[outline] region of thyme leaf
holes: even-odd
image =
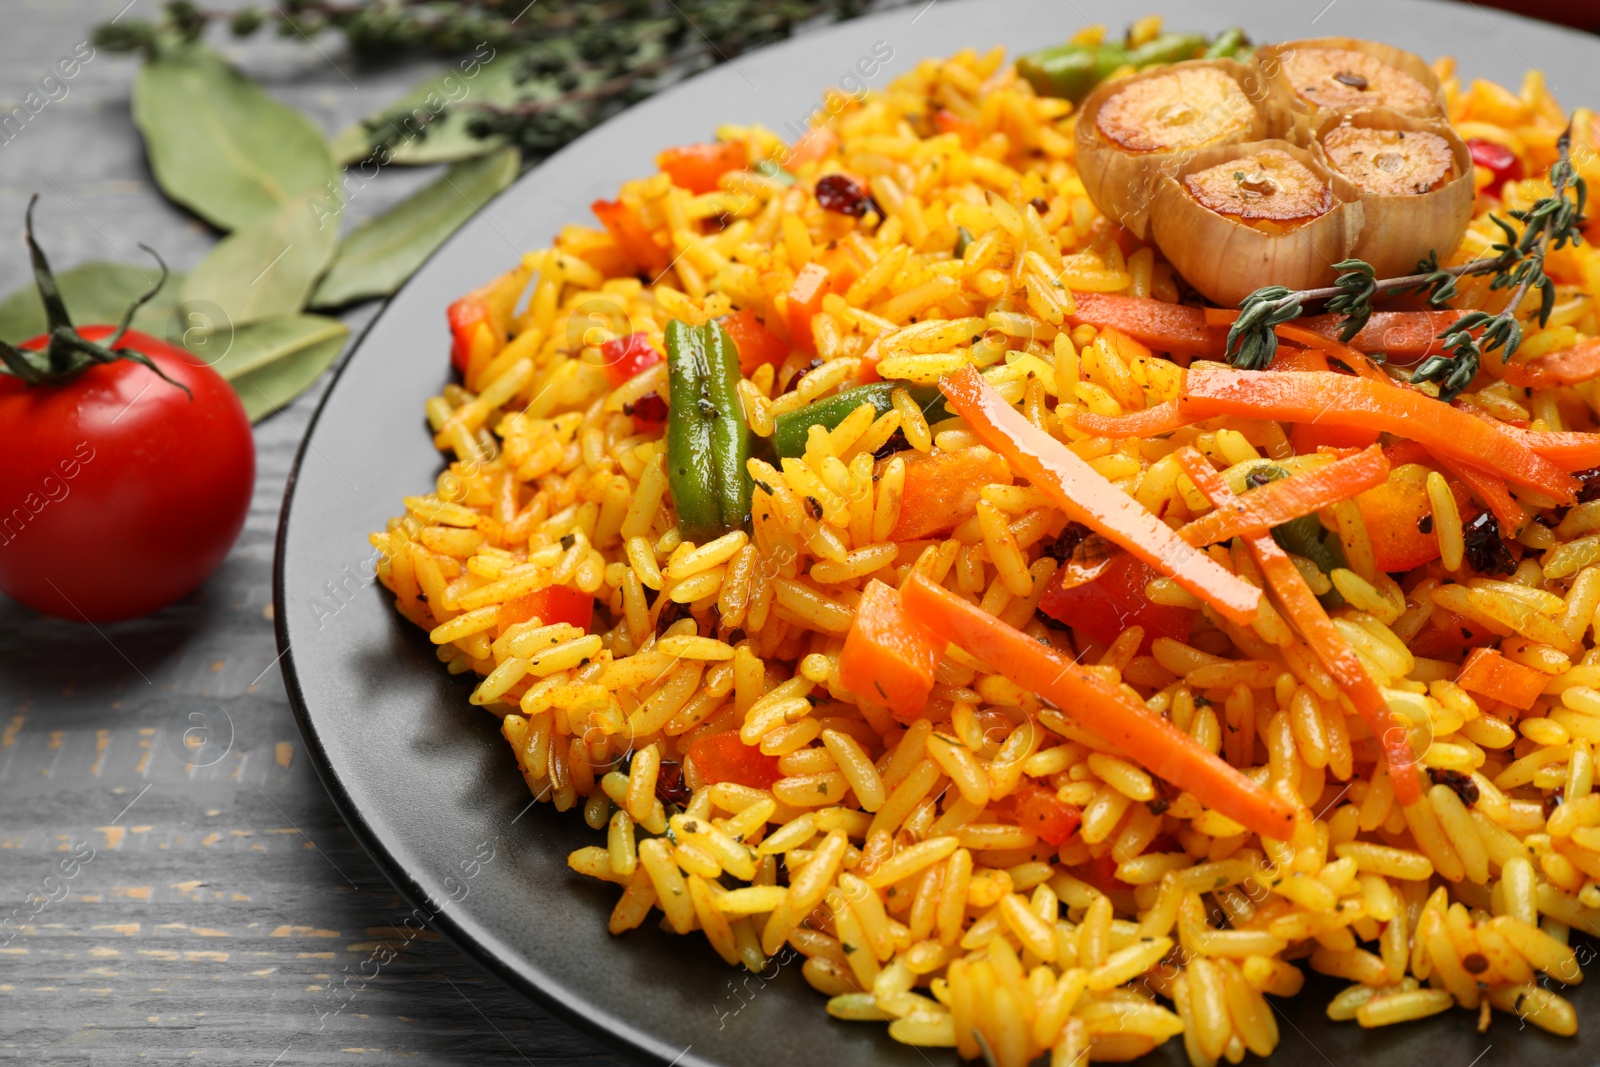
[[[1470,311],[1439,336],[1447,353],[1426,358],[1411,376],[1411,383],[1436,382],[1441,400],[1448,402],[1471,386],[1486,351],[1502,350],[1507,359],[1520,347],[1524,332],[1516,314],[1531,291],[1540,293],[1535,317],[1541,327],[1547,324],[1556,300],[1555,285],[1544,269],[1548,252],[1581,243],[1587,191],[1570,160],[1570,127],[1558,140],[1559,157],[1550,170],[1551,193],[1524,210],[1508,210],[1509,219],[1489,216],[1504,238],[1490,247],[1495,254],[1452,267],[1441,267],[1434,251],[1410,275],[1379,279],[1370,263],[1352,258],[1334,265],[1339,272],[1333,286],[1297,291],[1281,286],[1262,287],[1246,297],[1228,334],[1225,357],[1239,369],[1262,369],[1270,363],[1277,346],[1274,328],[1299,316],[1307,304],[1323,300],[1328,312],[1344,316],[1338,336],[1348,344],[1370,319],[1376,298],[1403,292],[1425,292],[1430,306],[1443,309],[1457,294],[1457,279],[1467,275],[1491,275],[1490,290],[1510,290],[1500,312]]]

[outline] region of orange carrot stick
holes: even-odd
[[[922,622],[907,613],[895,588],[873,579],[864,590],[837,662],[840,684],[870,702],[885,704],[899,721],[909,723],[921,715],[934,682],[936,668],[944,647]]]
[[[1516,386],[1531,388],[1551,388],[1583,382],[1600,376],[1600,339],[1583,342],[1571,348],[1555,352],[1521,363],[1507,363],[1503,376],[1505,380]]]
[[[1504,423],[1488,413],[1470,406],[1463,406],[1464,410],[1497,429],[1504,435],[1565,471],[1587,470],[1600,465],[1600,433],[1560,431],[1534,431]]]
[[[1525,711],[1529,709],[1543,691],[1549,679],[1546,675],[1510,660],[1497,650],[1489,648],[1473,649],[1465,660],[1455,680],[1462,688]]]
[[[1421,790],[1406,730],[1394,721],[1383,693],[1330,619],[1291,559],[1268,534],[1245,534],[1245,544],[1291,620],[1327,670],[1342,687],[1381,746],[1398,799],[1406,806],[1421,799]],[[1220,509],[1237,499],[1206,458],[1189,445],[1176,454],[1179,463],[1201,493]]]
[[[1416,359],[1445,352],[1441,336],[1465,313],[1454,310],[1433,310],[1429,311],[1380,311],[1374,313],[1349,343],[1363,352],[1382,351],[1391,355]],[[1307,328],[1330,337],[1336,337],[1342,328],[1344,316],[1335,314],[1309,316],[1299,322]]]
[[[1149,437],[1172,432],[1196,421],[1182,412],[1177,401],[1165,401],[1140,411],[1117,416],[1108,416],[1087,412],[1079,412],[1076,425],[1080,431],[1096,436],[1119,438],[1134,437]]]
[[[1444,352],[1441,336],[1464,314],[1454,310],[1431,311],[1375,311],[1359,332],[1347,343],[1360,352],[1380,352],[1415,359]],[[1293,325],[1336,343],[1346,318],[1339,314],[1324,314],[1296,319]],[[1206,308],[1203,312],[1207,324],[1213,326],[1231,325],[1239,315],[1238,310]]]
[[[1202,362],[1188,370],[1180,406],[1198,418],[1226,415],[1279,419],[1292,422],[1358,426],[1388,432],[1420,443],[1437,455],[1447,455],[1501,472],[1508,480],[1569,503],[1574,499],[1577,481],[1515,437],[1462,411],[1419,392],[1342,374],[1310,372],[1296,373],[1238,371]]]
[[[1224,332],[1210,328],[1202,309],[1150,299],[1086,292],[1074,294],[1075,308],[1066,318],[1072,326],[1087,324],[1100,329],[1115,328],[1155,350],[1189,357],[1221,353]]]
[[[940,380],[942,391],[978,437],[1007,460],[1011,468],[1049,496],[1069,518],[1085,524],[1167,576],[1241,626],[1254,621],[1260,602],[1260,591],[1222,568],[1208,556],[1178,538],[1175,532],[1150,511],[1107,480],[1063,444],[1028,420],[986,383],[975,367],[968,365]]]
[[[1434,456],[1435,461],[1469,489],[1474,496],[1492,513],[1505,534],[1512,537],[1520,533],[1528,520],[1528,513],[1510,494],[1503,480],[1494,474],[1479,467],[1453,458]]]
[[[913,573],[900,594],[907,611],[930,627],[940,638],[956,644],[1026,690],[1034,692],[1086,730],[1113,745],[1158,776],[1191,793],[1202,804],[1264,836],[1282,840],[1288,836],[1293,822],[1293,810],[1283,801],[1105,679],[1082,668],[1073,659],[1042,644],[926,578]]]
[[[1274,328],[1274,332],[1282,339],[1294,341],[1320,350],[1329,356],[1339,359],[1360,377],[1390,385],[1392,381],[1369,360],[1365,353],[1354,347],[1338,340],[1336,336],[1317,332],[1297,323],[1285,323]]]
[[[1192,545],[1199,547],[1228,540],[1241,534],[1269,532],[1272,527],[1318,511],[1384,483],[1389,474],[1390,464],[1380,448],[1375,445],[1355,455],[1314,470],[1269,483],[1238,496],[1180,529],[1179,536]]]

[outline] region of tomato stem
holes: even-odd
[[[161,272],[155,284],[128,307],[115,331],[102,343],[91,341],[81,335],[73,324],[45,253],[34,237],[33,212],[39,198],[36,193],[30,200],[25,217],[25,229],[36,286],[46,314],[47,332],[40,348],[21,348],[0,340],[0,372],[16,378],[31,386],[65,384],[92,366],[106,364],[125,359],[146,367],[165,381],[192,397],[191,389],[167,375],[146,354],[119,345],[138,310],[158,293],[168,278],[168,268],[159,255],[147,245],[139,245],[156,260]]]

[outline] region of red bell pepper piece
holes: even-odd
[[[725,330],[733,341],[738,352],[741,371],[747,378],[763,364],[780,364],[789,353],[788,343],[766,328],[752,309],[746,308],[720,319]]]
[[[1482,192],[1495,196],[1499,196],[1506,181],[1523,179],[1524,171],[1521,161],[1511,149],[1496,142],[1480,138],[1470,138],[1466,142],[1474,164],[1485,167],[1491,173],[1491,179]]]
[[[605,342],[600,348],[603,367],[613,387],[617,387],[662,361],[664,357],[649,343],[647,335],[641,331]]]
[[[1163,636],[1187,642],[1195,615],[1192,609],[1155,604],[1148,599],[1145,591],[1149,581],[1160,576],[1154,569],[1126,552],[1119,552],[1094,580],[1075,585],[1067,585],[1072,568],[1063,566],[1039,602],[1039,609],[1052,618],[1081,630],[1098,643],[1108,645],[1129,627],[1137,625],[1145,629],[1143,647],[1147,650],[1153,638]]]
[[[977,144],[982,137],[977,123],[962,117],[946,109],[940,109],[935,112],[934,121],[936,128],[942,133],[957,133],[965,147],[971,147]]]
[[[736,730],[697,738],[690,746],[688,757],[705,783],[731,782],[765,790],[783,776],[778,764],[778,758],[761,753],[757,747],[744,744]]]
[[[458,372],[465,375],[476,351],[485,351],[498,347],[486,300],[480,290],[469,294],[450,304],[447,310],[447,317],[452,336],[451,363]]]
[[[820,309],[823,298],[829,291],[829,275],[827,270],[819,264],[809,263],[800,270],[787,294],[787,318],[792,338],[796,346],[813,355],[816,350],[812,332],[812,319]]]
[[[591,627],[594,601],[592,596],[567,586],[551,586],[516,598],[502,605],[496,618],[498,631],[503,634],[510,626],[536,618],[544,625],[567,623],[587,631]]]
[[[470,380],[472,375],[484,366],[506,345],[515,307],[531,275],[531,266],[520,265],[454,301],[447,309],[447,319],[452,335],[451,362],[457,371]]]
[[[715,191],[723,174],[733,171],[745,169],[749,163],[748,147],[743,141],[728,141],[681,146],[667,149],[657,156],[657,166],[671,177],[673,184],[697,194]]]
[[[1012,477],[1009,466],[1003,458],[985,448],[967,448],[928,456],[913,452],[908,456],[901,505],[896,523],[889,536],[895,542],[918,540],[949,530],[974,515],[983,485],[994,483],[1011,484]]]
[[[1007,798],[1002,806],[1009,810],[1019,826],[1034,833],[1047,844],[1058,846],[1068,840],[1082,823],[1082,812],[1077,806],[1062,800],[1052,791],[1036,783],[1025,782]]]
[[[1416,656],[1434,659],[1450,659],[1464,651],[1493,644],[1499,640],[1498,636],[1480,625],[1453,612],[1440,612],[1439,617],[1443,619],[1443,626],[1426,625],[1407,645]]]
[[[664,271],[670,263],[666,250],[661,247],[633,209],[621,201],[596,200],[591,205],[592,210],[625,256],[639,268],[654,276]]]

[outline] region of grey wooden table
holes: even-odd
[[[617,1063],[609,1053],[505,988],[433,932],[406,939],[397,959],[363,984],[360,966],[409,909],[345,828],[306,759],[276,665],[270,587],[273,541],[285,479],[324,384],[256,428],[259,474],[247,526],[224,565],[197,594],[149,619],[103,627],[45,619],[0,597],[0,1058],[27,1063],[213,1062],[266,1064],[391,1062],[507,1064]],[[101,52],[0,151],[0,293],[27,280],[20,221],[29,194],[41,193],[37,226],[57,265],[140,256],[139,241],[157,247],[174,267],[192,266],[215,237],[154,190],[128,106],[135,60]],[[394,97],[428,71],[422,62],[372,69],[325,44],[323,52],[267,37],[227,50],[276,94],[311,113],[330,131]],[[2,0],[0,103],[9,112],[58,58],[73,53],[93,24],[116,16],[128,0]],[[371,185],[353,214],[374,214],[428,177],[396,171]],[[183,737],[204,730],[207,743],[188,757]],[[157,0],[136,0],[128,17],[154,14]],[[346,317],[358,331],[374,312],[369,308]]]

